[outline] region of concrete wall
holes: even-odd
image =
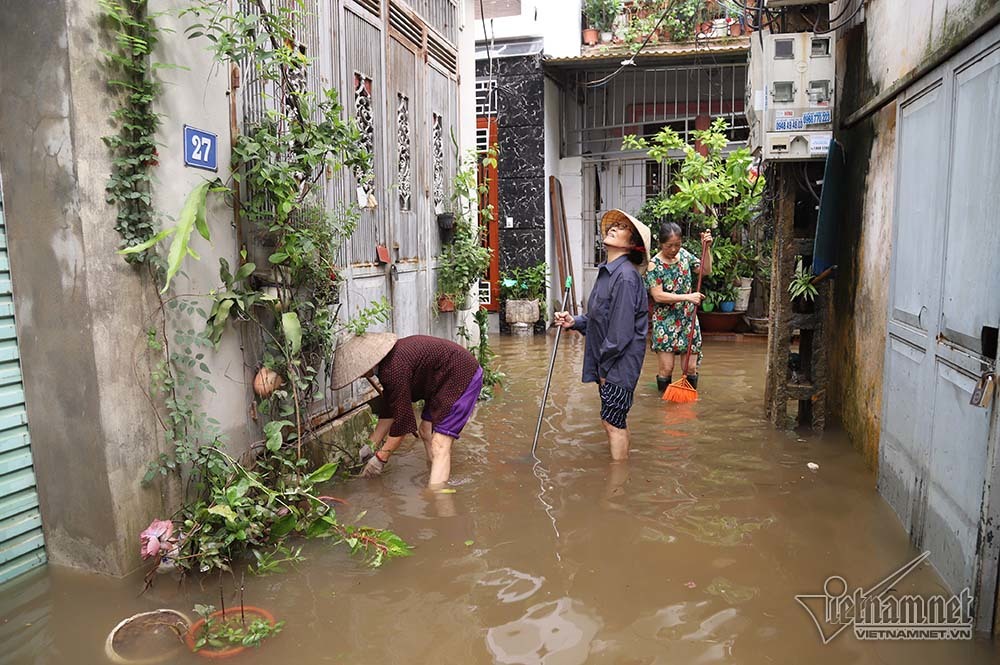
[[[851,129],[840,129],[835,137],[845,144],[851,178],[838,255],[839,270],[834,289],[834,314],[831,327],[829,404],[832,414],[839,419],[873,471],[878,461],[884,348],[888,302],[888,281],[896,167],[896,106],[892,103]],[[838,75],[841,85],[841,120],[923,63],[936,50],[952,43],[972,21],[999,0],[870,0],[852,28],[840,33]],[[835,15],[843,9],[847,0],[833,4],[831,13]]]
[[[36,3],[0,2],[0,25],[6,35],[0,47],[0,161],[5,184],[8,228],[27,405],[48,555],[51,563],[124,576],[139,565],[137,535],[153,518],[166,516],[177,507],[176,489],[168,484],[144,489],[140,483],[149,461],[168,450],[146,396],[150,365],[160,358],[146,350],[145,331],[159,321],[156,289],[145,269],[131,267],[115,252],[121,240],[114,228],[115,209],[105,202],[105,184],[112,166],[101,136],[115,132],[108,118],[114,107],[97,54],[106,47],[96,3],[48,0]],[[187,68],[160,72],[164,90],[156,110],[163,114],[153,199],[164,227],[173,223],[190,189],[204,178],[229,180],[229,133],[228,75],[216,68],[203,43],[186,40],[181,26],[164,17],[159,24],[176,32],[164,35],[154,59]],[[238,330],[205,358],[216,393],[205,395],[205,409],[218,419],[229,444],[240,450],[254,434],[246,416],[249,394]],[[204,294],[218,285],[218,259],[223,256],[235,265],[238,255],[231,209],[218,196],[210,198],[209,219],[213,244],[197,238],[192,242],[202,261],[189,260],[172,287],[173,294]],[[186,123],[219,134],[218,174],[183,167],[182,126]],[[171,318],[168,327],[170,338],[178,328],[202,328],[203,321]],[[151,11],[180,7],[181,1],[151,2]]]
[[[155,306],[155,291],[114,252],[120,240],[114,229],[114,212],[104,201],[104,186],[111,166],[100,136],[109,133],[110,100],[97,67],[96,4],[51,0],[29,3],[3,1],[0,12],[0,168],[4,177],[9,241],[26,398],[49,560],[54,563],[122,575],[137,565],[136,538],[144,517],[163,513],[164,503],[158,493],[140,491],[138,481],[157,448],[158,433],[153,416],[133,377],[132,360],[135,348],[140,377],[147,372],[137,334]]]

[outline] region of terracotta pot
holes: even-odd
[[[583,30],[583,35],[582,40],[585,45],[597,45],[599,38],[599,33],[597,29],[591,28],[587,28]]]
[[[438,312],[451,312],[455,311],[455,303],[449,298],[441,295],[438,299]]]
[[[730,36],[734,37],[738,37],[742,35],[742,25],[739,21],[735,21],[729,25],[729,32]]]
[[[698,311],[699,321],[702,331],[706,333],[728,333],[733,331],[739,323],[744,313],[736,312],[731,312],[727,313],[719,312],[712,312]]]
[[[283,378],[271,369],[266,367],[262,367],[255,376],[253,383],[253,387],[255,394],[264,399],[269,398],[277,389],[281,388],[284,383]]]
[[[224,649],[213,650],[209,647],[204,647],[197,651],[197,654],[210,659],[223,659],[232,657],[246,650],[245,646],[232,646]],[[247,624],[258,618],[262,618],[273,626],[276,622],[272,614],[264,609],[243,605],[242,612],[246,618]],[[203,618],[192,624],[185,636],[185,642],[193,652],[200,631],[207,620]],[[242,609],[238,606],[212,613],[210,617],[214,618],[239,617]]]

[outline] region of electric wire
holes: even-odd
[[[672,1],[660,16],[653,28],[646,37],[642,44],[638,48],[630,57],[622,61],[619,67],[613,72],[607,76],[599,80],[587,83],[585,87],[597,87],[605,84],[616,76],[628,66],[634,66],[636,58],[648,43],[652,36],[659,28],[662,22],[673,7]]]
[[[820,31],[815,31],[814,34],[821,35],[828,34],[846,26],[853,21],[864,7],[865,0],[858,0],[857,8],[854,11],[850,16],[838,25],[834,26],[832,25],[833,21],[830,21],[830,25],[828,25],[827,29]]]

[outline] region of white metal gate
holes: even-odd
[[[932,551],[932,562],[954,592],[967,587],[976,595],[980,628],[988,628],[997,587],[998,519],[998,457],[997,406],[985,409],[969,405],[974,385],[983,372],[996,371],[996,330],[1000,323],[1000,225],[997,213],[1000,202],[1000,62],[1000,30],[995,30],[922,80],[905,94],[899,105],[896,204],[883,391],[883,413],[880,442],[879,489],[900,516],[916,546]]]

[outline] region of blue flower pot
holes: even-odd
[[[735,301],[724,301],[719,304],[719,311],[726,313],[734,312],[735,308]]]

